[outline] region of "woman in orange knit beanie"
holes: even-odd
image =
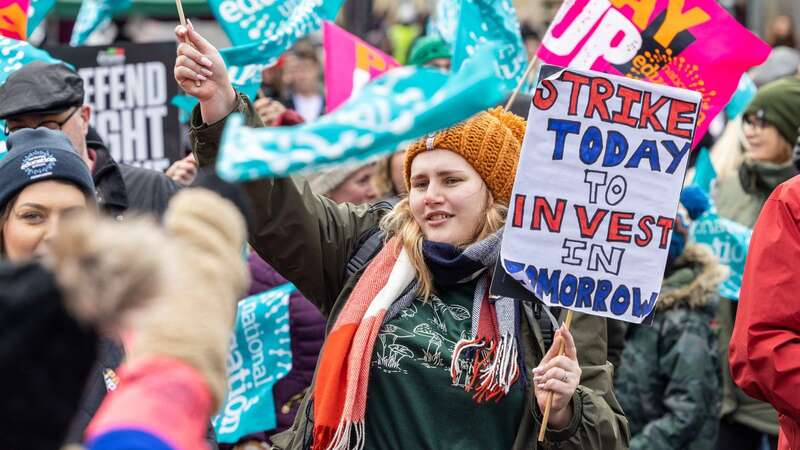
[[[613,392],[607,355],[605,319],[577,314],[573,324],[575,331],[557,330],[552,348],[547,348],[530,302],[524,303],[506,297],[488,300],[492,269],[499,255],[502,230],[526,125],[524,120],[498,108],[480,113],[451,128],[422,138],[407,150],[404,171],[409,194],[393,207],[337,204],[314,194],[305,182],[292,178],[263,179],[247,183],[247,192],[255,209],[250,242],[254,250],[291,282],[328,317],[328,329],[313,381],[291,429],[272,437],[273,449],[393,449],[626,449],[628,425]],[[179,39],[189,38],[213,63],[215,74],[199,86],[189,82],[194,65],[178,64],[175,71],[178,83],[202,100],[191,125],[194,150],[199,162],[214,162],[225,116],[229,110],[242,113],[248,123],[259,123],[250,101],[234,93],[217,52],[191,30],[178,28]],[[549,393],[554,399],[544,443],[535,440]],[[365,252],[377,230],[385,239]],[[565,342],[565,355],[557,356],[558,342]]]

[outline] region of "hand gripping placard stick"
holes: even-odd
[[[552,405],[554,393],[549,391],[543,415],[543,418],[538,437],[538,442],[543,442]],[[573,315],[573,310],[568,310],[564,324],[565,328],[569,331]],[[565,354],[565,342],[563,338],[561,338],[559,344],[559,350],[558,355],[561,356]]]
[[[185,17],[184,11],[182,5],[181,0],[176,0],[176,5],[181,25],[185,28],[187,28],[187,23]],[[190,41],[187,34],[185,38],[184,42],[191,45]],[[201,84],[199,81],[195,80],[195,85],[199,87]]]

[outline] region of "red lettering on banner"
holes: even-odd
[[[541,230],[541,218],[543,217],[549,230],[556,233],[560,232],[563,220],[564,213],[566,205],[566,200],[562,199],[556,199],[555,212],[545,197],[536,196],[534,202],[531,230]]]
[[[513,221],[512,222],[512,226],[516,228],[522,228],[523,225],[524,211],[526,199],[526,195],[521,194],[517,194],[515,197]]]
[[[594,238],[599,226],[609,211],[602,209],[598,209],[594,214],[591,220],[588,219],[587,211],[585,206],[574,205],[578,221],[581,237],[586,238]]]
[[[645,215],[639,220],[638,225],[639,229],[643,232],[644,236],[642,237],[636,236],[635,241],[636,245],[640,247],[646,247],[651,242],[653,235],[651,227],[655,222],[655,218],[649,215]]]
[[[661,216],[657,221],[656,225],[661,228],[661,235],[659,248],[666,249],[669,243],[669,234],[670,230],[674,227],[674,220],[675,219]]]
[[[620,111],[614,112],[612,116],[613,122],[633,127],[636,127],[638,122],[636,117],[631,117],[631,113],[633,105],[641,102],[643,93],[641,91],[627,87],[623,85],[619,85],[616,96],[622,99],[622,103]]]
[[[623,223],[624,220],[632,220],[634,217],[634,213],[613,211],[615,212],[611,212],[609,228],[607,238],[608,242],[618,242],[629,243],[631,240],[631,235],[622,233],[629,233],[632,229],[632,224],[628,223]]]
[[[690,130],[679,128],[679,125],[686,124],[691,125],[693,122],[692,117],[686,117],[687,114],[695,113],[696,104],[675,99],[672,99],[669,111],[667,127],[667,132],[672,135],[688,139],[691,138],[692,130]]]
[[[599,114],[601,119],[606,122],[610,120],[610,115],[606,103],[607,100],[614,95],[614,87],[610,80],[599,77],[592,78],[590,92],[584,117],[587,118],[592,118],[596,110]]]
[[[532,101],[535,107],[540,110],[545,111],[551,108],[557,99],[558,95],[558,91],[550,80],[543,80],[540,87],[536,89]],[[548,93],[547,98],[542,95],[543,89],[547,89]]]
[[[664,132],[664,127],[656,115],[659,110],[667,103],[668,98],[663,96],[656,101],[655,103],[651,104],[651,92],[644,92],[642,100],[642,105],[639,122],[639,128],[648,128],[648,124],[654,131]]]
[[[561,80],[571,83],[570,105],[569,106],[568,114],[573,116],[577,114],[578,99],[580,98],[581,87],[590,85],[591,79],[587,76],[581,75],[568,71],[564,71],[561,76]]]

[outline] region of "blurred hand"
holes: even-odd
[[[540,411],[544,412],[549,394],[553,392],[553,399],[547,428],[556,429],[564,429],[572,418],[571,400],[580,381],[582,371],[578,363],[575,344],[570,332],[563,325],[556,333],[551,347],[538,366],[533,370],[534,378],[534,391]],[[562,340],[564,341],[564,355],[559,356],[559,347]]]
[[[166,174],[167,176],[182,186],[189,186],[194,180],[197,174],[198,164],[193,153],[188,155],[188,156],[174,163],[167,169]]]
[[[255,101],[254,106],[262,121],[267,126],[276,126],[279,117],[286,111],[286,107],[278,101],[270,98],[261,97]]]
[[[176,27],[175,34],[179,42],[174,72],[175,79],[181,88],[189,95],[196,97],[200,103],[201,112],[204,122],[211,124],[223,119],[232,111],[236,104],[236,94],[229,79],[225,64],[218,50],[210,43],[193,29],[190,21],[186,27],[180,25]]]

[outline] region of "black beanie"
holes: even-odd
[[[8,153],[0,162],[0,211],[4,209],[7,203],[15,195],[29,185],[46,180],[63,180],[75,185],[89,198],[94,198],[94,185],[92,176],[86,164],[77,154],[66,135],[61,132],[41,127],[36,129],[25,129],[13,132],[7,140]]]

